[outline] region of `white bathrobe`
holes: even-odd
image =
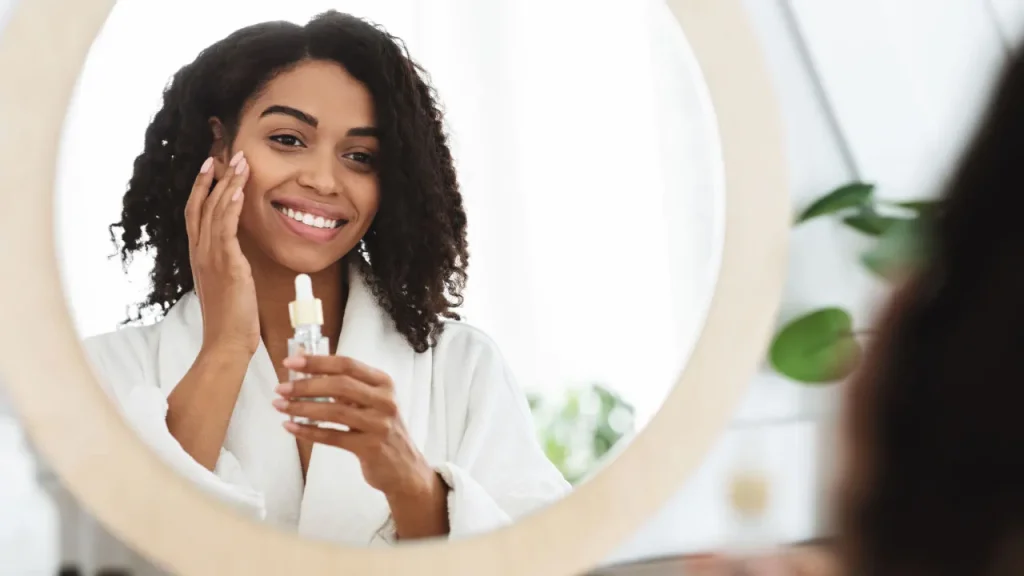
[[[357,457],[333,446],[314,445],[304,485],[295,438],[281,427],[286,417],[271,407],[277,377],[262,342],[247,369],[216,468],[212,473],[186,454],[166,427],[166,398],[193,364],[201,346],[202,320],[197,295],[189,292],[156,325],[129,328],[85,340],[85,347],[103,384],[137,432],[170,466],[210,493],[253,516],[310,537],[359,546],[393,544],[395,536],[385,495],[365,483]],[[450,538],[495,529],[568,493],[569,485],[546,458],[537,441],[526,399],[493,341],[482,332],[460,322],[447,322],[435,348],[417,354],[377,303],[359,273],[353,273],[337,351],[390,374],[399,411],[415,445],[448,484]]]

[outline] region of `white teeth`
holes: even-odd
[[[297,221],[309,226],[326,229],[334,229],[338,224],[338,220],[328,219],[321,216],[316,216],[298,211],[291,208],[281,207],[276,207],[280,212]]]

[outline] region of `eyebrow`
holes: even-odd
[[[319,122],[317,118],[309,114],[295,108],[283,105],[271,105],[260,114],[260,118],[275,114],[280,114],[292,117],[314,128],[318,126]],[[347,132],[347,136],[354,137],[378,137],[378,130],[374,127],[368,126],[351,128]]]
[[[360,127],[352,128],[347,131],[347,136],[354,137],[378,137],[380,132],[374,127],[366,126],[364,127]]]
[[[314,128],[318,126],[319,122],[317,118],[293,107],[280,105],[271,105],[261,113],[260,118],[275,114],[280,114],[292,117]]]

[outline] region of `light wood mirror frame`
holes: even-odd
[[[115,0],[20,0],[0,38],[0,193],[5,209],[0,212],[0,311],[0,372],[30,438],[76,498],[118,537],[172,573],[221,575],[336,574],[407,574],[447,576],[576,575],[601,562],[667,500],[693,471],[727,423],[762,358],[774,322],[784,280],[790,212],[779,114],[761,54],[740,0],[667,0],[696,56],[709,89],[722,145],[726,186],[724,243],[716,287],[701,335],[675,387],[654,420],[603,471],[564,500],[505,529],[462,540],[403,545],[393,549],[353,549],[301,538],[243,518],[170,471],[127,426],[99,387],[87,363],[65,303],[55,250],[53,191],[62,124],[72,90],[91,44]]]

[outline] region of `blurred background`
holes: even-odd
[[[866,185],[847,189],[869,190],[876,201],[890,204],[932,198],[977,120],[994,76],[1010,49],[1024,39],[1024,4],[1016,0],[826,0],[744,0],[775,86],[787,132],[786,144],[794,209],[798,213],[830,192],[856,182]],[[775,538],[786,543],[827,535],[830,510],[826,503],[834,463],[832,449],[841,380],[800,378],[802,366],[793,367],[782,355],[764,363],[731,426],[711,450],[701,468],[639,533],[608,557],[613,562],[702,551],[727,545],[735,528],[728,495],[730,481],[738,466],[762,469],[772,489],[764,520]],[[864,253],[873,249],[880,238],[838,218],[822,217],[795,226],[790,244],[790,267],[779,325],[780,330],[817,309],[841,309],[854,331],[869,332],[875,307],[888,291],[888,283],[864,263]],[[646,402],[624,398],[604,374],[582,374],[569,385],[531,393],[540,433],[552,458],[572,480],[584,475],[594,462],[570,462],[564,456],[566,443],[589,443],[597,454],[635,426],[636,406]],[[42,478],[62,499],[64,557],[85,567],[136,562],[73,504],[44,468]],[[573,424],[581,411],[595,416],[585,430]],[[593,73],[611,75],[618,71],[596,67]]]
[[[743,0],[775,85],[787,134],[786,146],[794,216],[831,191],[853,182],[873,183],[876,200],[895,202],[933,198],[974,127],[999,68],[1024,37],[1024,3],[1014,0]],[[773,489],[764,520],[774,537],[788,543],[827,535],[835,421],[841,383],[805,384],[780,374],[768,362],[751,383],[749,393],[728,431],[716,444],[697,473],[644,529],[612,555],[618,561],[714,549],[728,545],[734,526],[729,499],[730,479],[739,465],[762,467]],[[877,239],[852,228],[839,218],[824,217],[795,226],[791,239],[788,276],[778,328],[815,310],[836,306],[849,312],[855,330],[869,332],[876,308],[890,286],[862,263],[862,253],[873,248]]]

